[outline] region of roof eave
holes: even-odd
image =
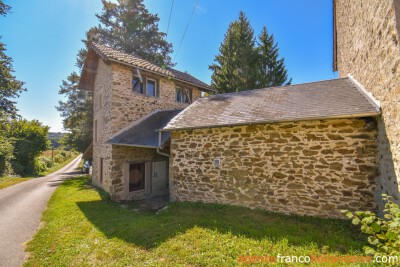
[[[110,58],[109,57],[108,61],[111,62],[118,64],[124,65],[130,67],[137,68],[144,71],[149,72],[153,74],[168,78],[170,78],[178,81],[181,82],[192,85],[193,86],[200,89],[201,91],[208,92],[217,92],[213,89],[209,88],[192,83],[181,79],[157,72],[143,68],[136,66],[137,65],[127,63],[116,59]]]
[[[381,110],[376,112],[365,113],[345,115],[318,117],[312,117],[297,119],[276,120],[266,121],[258,121],[247,123],[228,124],[216,125],[211,125],[195,127],[170,128],[164,128],[159,130],[165,132],[170,131],[182,131],[186,130],[205,129],[224,127],[228,127],[243,126],[250,125],[269,124],[282,123],[291,122],[310,121],[321,120],[338,119],[355,118],[372,117],[376,117],[381,115]]]
[[[131,147],[144,148],[153,149],[157,149],[157,146],[151,146],[145,145],[135,144],[119,143],[110,142],[106,142],[106,144],[115,145],[126,146]]]

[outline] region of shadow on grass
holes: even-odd
[[[93,224],[109,238],[118,238],[142,247],[148,249],[156,247],[167,240],[185,232],[195,226],[216,231],[222,234],[230,233],[236,236],[242,236],[256,240],[268,239],[274,242],[286,239],[289,245],[300,246],[314,244],[321,248],[325,247],[328,252],[348,253],[350,251],[362,251],[362,247],[365,243],[365,238],[357,231],[347,221],[309,217],[291,216],[273,213],[262,210],[252,210],[247,208],[225,205],[181,202],[183,203],[170,203],[168,208],[159,213],[151,212],[135,212],[130,209],[122,208],[119,203],[112,202],[104,191],[98,190],[103,200],[98,201],[78,202],[77,205],[91,223]],[[81,182],[79,190],[88,190],[87,184]],[[73,184],[73,180],[67,180],[63,185]]]

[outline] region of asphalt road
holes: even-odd
[[[70,163],[61,169],[45,177],[37,178],[11,186],[7,188],[0,190],[0,267],[6,266],[10,267],[22,265],[25,257],[24,244],[33,237],[40,224],[40,219],[50,197],[57,187],[62,181],[79,173],[76,169],[82,156],[79,156]]]

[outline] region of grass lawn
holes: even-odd
[[[33,176],[21,177],[14,176],[10,176],[12,177],[0,177],[0,190],[7,187],[35,178],[37,177]],[[77,154],[72,157],[67,159],[64,161],[60,163],[55,164],[54,166],[48,169],[43,173],[39,177],[45,176],[60,169],[65,166],[78,156],[78,154]]]
[[[30,256],[25,266],[204,266],[238,266],[238,257],[242,255],[260,256],[281,254],[286,255],[362,255],[362,247],[365,243],[365,239],[346,221],[281,215],[258,210],[223,205],[192,203],[173,203],[159,213],[147,211],[135,212],[127,205],[122,206],[109,200],[106,194],[88,185],[87,177],[83,176],[66,181],[55,191],[43,216],[44,225],[27,245],[27,250]]]
[[[0,177],[0,189],[2,189],[13,185],[16,184],[32,179],[34,177],[27,177],[23,178],[19,177]]]

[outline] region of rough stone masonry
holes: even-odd
[[[171,131],[170,192],[172,200],[181,201],[197,201],[239,205],[255,208],[261,208],[276,212],[337,218],[341,216],[340,209],[369,210],[377,208],[373,196],[378,167],[376,158],[377,148],[376,140],[377,132],[375,119],[364,118],[362,119],[338,119],[294,122],[188,130]],[[215,166],[214,159],[220,159],[220,166]]]

